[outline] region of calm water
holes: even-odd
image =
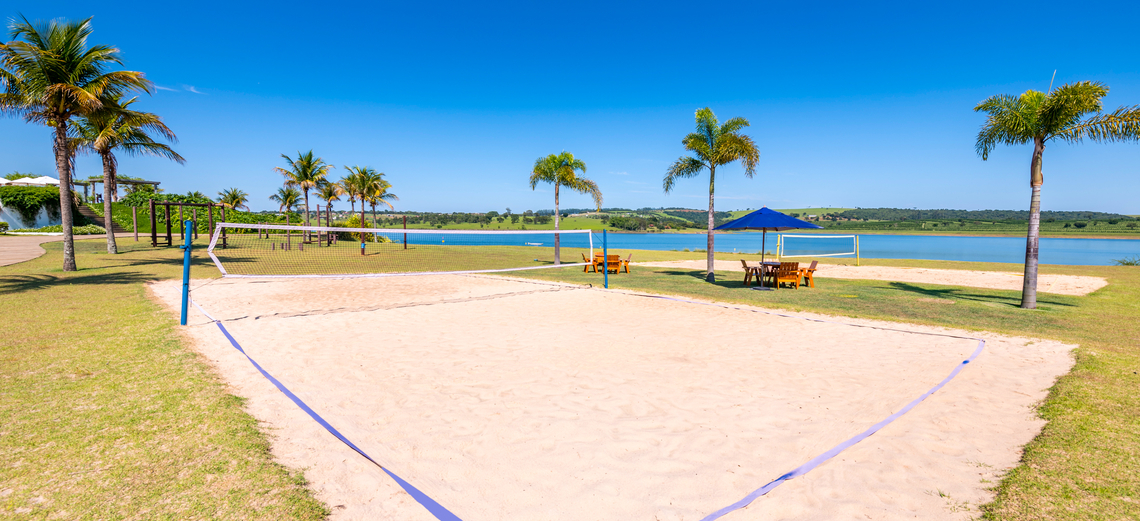
[[[860,235],[860,249],[862,258],[885,258],[1017,263],[1024,262],[1025,237],[975,237],[908,235]],[[1115,259],[1140,256],[1140,239],[1089,239],[1043,238],[1040,244],[1040,262],[1044,264],[1085,265],[1111,265]],[[608,233],[608,246],[613,249],[676,250],[705,248],[707,239],[705,234],[660,234]],[[717,235],[715,245],[718,252],[759,252],[761,245],[761,232],[739,232]],[[805,240],[789,239],[788,254],[804,254],[840,251],[851,248],[851,239],[817,239]],[[528,245],[552,246],[552,236],[545,234],[505,234],[488,243],[489,234],[479,234],[470,238],[483,244]],[[589,240],[585,234],[567,234],[562,237],[562,245],[569,247],[587,247]],[[436,243],[444,236],[409,235],[409,243]],[[769,232],[766,245],[769,252],[775,252],[776,234]],[[601,233],[594,233],[594,248],[601,248]],[[453,244],[464,241],[459,236],[449,235],[446,239]],[[394,234],[391,239],[402,240]]]

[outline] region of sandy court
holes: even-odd
[[[563,519],[570,520],[699,520],[890,415],[947,376],[977,345],[976,341],[810,321],[599,290],[482,276],[449,275],[368,279],[220,280],[196,288],[192,297],[223,323],[253,358],[370,455],[465,520]],[[803,477],[791,480],[726,519],[969,519],[991,495],[985,489],[1018,460],[1019,450],[1042,427],[1032,408],[1056,378],[1072,365],[1067,344],[990,336],[985,352],[950,384],[896,422]],[[273,451],[283,464],[305,469],[313,488],[339,519],[433,519],[383,473],[327,433],[270,385],[196,309],[185,332],[273,436]],[[153,293],[177,313],[179,283],[153,284]],[[901,326],[918,332],[941,330]]]
[[[815,277],[829,278],[884,280],[900,282],[932,284],[1014,290],[1022,290],[1023,278],[1022,273],[963,270],[875,266],[858,266],[830,264],[819,264]],[[1040,274],[1038,280],[1038,292],[1078,296],[1086,295],[1107,285],[1106,279],[1099,277],[1068,275]],[[696,269],[705,269],[707,264],[705,260],[635,263],[631,265]],[[716,260],[714,265],[717,271],[744,271],[739,261]],[[807,263],[800,263],[805,268]]]

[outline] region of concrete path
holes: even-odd
[[[0,267],[35,259],[47,252],[40,245],[47,242],[63,241],[63,236],[23,235],[0,235]],[[100,234],[98,235],[78,235],[74,237],[75,240],[96,239],[105,239],[106,235]],[[133,233],[116,234],[117,240],[129,237],[133,239]]]

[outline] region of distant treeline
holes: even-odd
[[[974,211],[941,209],[927,210],[919,210],[888,208],[856,209],[822,216],[823,218],[834,217],[841,219],[883,221],[961,220],[982,221],[1028,221],[1029,212],[1024,210],[978,210]],[[1131,220],[1132,218],[1121,214],[1086,211],[1041,211],[1042,220],[1064,221],[1087,220]]]

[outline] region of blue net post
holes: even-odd
[[[188,220],[184,224],[183,228],[185,237],[185,243],[181,247],[184,251],[184,263],[182,293],[182,298],[181,319],[180,324],[184,326],[187,325],[188,304],[192,242],[192,237],[194,230],[193,221]]]
[[[607,230],[603,229],[603,263],[604,283],[604,287],[608,290],[608,255],[607,238],[606,231]]]

